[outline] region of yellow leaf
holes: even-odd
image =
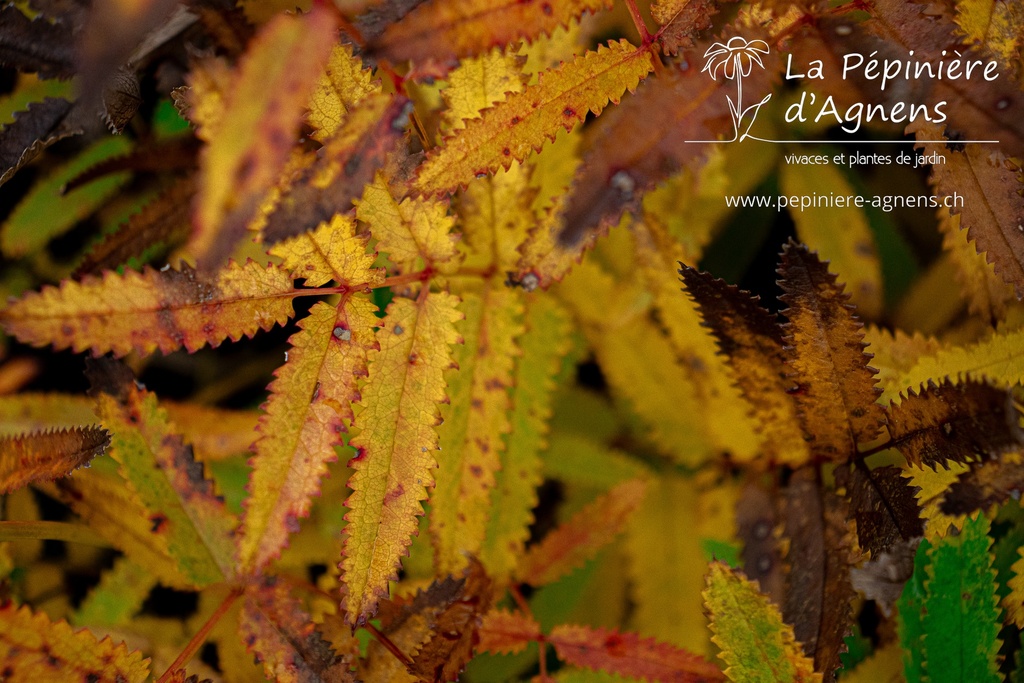
[[[1018,5],[1000,0],[959,0],[956,4],[957,13],[956,20],[962,31],[969,41],[975,42],[999,56],[1008,64],[1020,64],[1020,51],[1024,29],[1024,10]]]
[[[405,270],[417,266],[417,259],[422,259],[428,266],[444,266],[454,260],[458,253],[454,236],[449,233],[455,222],[448,214],[447,202],[427,198],[407,198],[401,201],[396,198],[382,173],[378,173],[373,182],[364,188],[362,199],[357,202],[356,217],[367,223],[374,237],[378,240],[377,249],[388,254],[391,261]]]
[[[217,266],[229,255],[255,213],[263,194],[275,181],[290,152],[308,95],[328,58],[335,32],[334,14],[319,4],[308,14],[301,16],[279,16],[266,25],[247,51],[224,101],[222,120],[231,124],[217,126],[217,133],[205,149],[201,159],[200,181],[195,210],[195,230],[189,248],[206,270]]]
[[[435,562],[441,574],[459,574],[467,562],[467,553],[478,557],[485,534],[491,509],[491,495],[505,446],[504,440],[511,430],[509,389],[512,385],[515,360],[521,355],[517,341],[523,330],[523,303],[521,293],[507,287],[498,279],[484,281],[482,288],[461,291],[465,319],[458,327],[465,344],[454,353],[458,369],[450,371],[448,384],[450,404],[441,410],[444,421],[438,431],[441,451],[435,489],[431,496],[430,526],[436,551]]]
[[[830,262],[830,270],[838,274],[846,284],[846,291],[862,317],[877,319],[881,316],[883,305],[883,293],[881,267],[873,235],[864,210],[855,206],[839,208],[810,207],[803,209],[798,206],[789,208],[799,239],[818,253],[821,259]],[[779,181],[783,195],[801,197],[856,194],[838,167],[827,164],[822,166],[794,164],[782,164]]]
[[[485,109],[506,98],[507,94],[519,92],[524,89],[523,76],[521,72],[521,59],[496,49],[477,57],[465,60],[448,75],[449,86],[441,92],[447,108],[443,115],[443,124],[447,131],[464,127],[466,121],[478,118]]]
[[[667,330],[670,343],[696,390],[698,401],[707,407],[701,412],[706,424],[706,430],[715,447],[740,462],[750,462],[756,457],[759,446],[755,423],[751,418],[752,408],[737,389],[735,372],[719,352],[713,337],[701,326],[696,304],[688,297],[681,294],[676,269],[684,253],[679,244],[658,230],[636,222],[633,231],[639,276],[653,295],[653,302],[663,326]]]
[[[877,649],[867,658],[850,671],[843,670],[840,680],[844,683],[902,683],[904,679],[903,661],[902,660],[903,652],[898,642],[892,642]]]
[[[169,587],[181,589],[191,588],[195,586],[181,574],[170,556],[166,534],[153,534],[153,528],[160,520],[158,516],[146,510],[135,491],[128,488],[119,476],[102,474],[94,468],[77,473],[73,478],[38,488],[66,504],[100,535]]]
[[[298,529],[298,520],[309,515],[312,497],[318,495],[327,464],[336,460],[335,447],[341,445],[341,434],[352,421],[351,403],[358,398],[357,380],[366,375],[367,352],[376,346],[372,328],[377,324],[374,304],[362,299],[348,297],[337,309],[322,302],[315,304],[306,318],[299,322],[300,331],[292,336],[286,362],[276,373],[259,427],[261,436],[254,445],[253,467],[238,551],[238,564],[241,571],[260,570],[287,545],[289,535]]]
[[[225,59],[220,57],[213,57],[196,62],[187,79],[188,87],[176,100],[179,107],[183,108],[183,113],[195,127],[197,137],[207,143],[211,143],[218,134],[224,120],[224,109],[226,96],[231,87],[233,76],[231,68]]]
[[[1024,380],[1024,330],[995,332],[988,338],[971,345],[940,348],[932,355],[923,356],[899,377],[895,384],[901,388],[918,388],[929,380],[937,380],[947,376],[954,381],[965,378],[978,379],[988,379],[1003,385],[1013,385]]]
[[[967,232],[960,229],[961,214],[951,215],[948,209],[943,208],[938,210],[938,224],[943,236],[943,246],[957,272],[957,281],[961,288],[961,296],[966,298],[970,312],[982,316],[987,322],[1001,321],[1005,314],[1007,303],[1015,299],[1013,287],[1005,282],[997,275],[993,266],[978,250],[976,243],[968,238]]]
[[[566,312],[550,297],[527,299],[524,320],[524,332],[520,340],[522,354],[516,365],[512,391],[511,429],[491,497],[491,508],[484,542],[480,551],[481,561],[491,577],[499,583],[510,576],[525,546],[537,501],[536,489],[542,482],[540,453],[546,448],[547,421],[551,413],[552,394],[555,387],[554,377],[569,346],[570,321]]]
[[[926,337],[919,334],[909,335],[898,329],[893,332],[870,325],[865,328],[865,341],[868,345],[865,352],[872,356],[871,366],[877,369],[878,385],[883,391],[879,398],[883,404],[893,400],[898,401],[901,392],[908,387],[902,383],[902,376],[923,357],[934,355],[941,347],[940,342],[932,337]]]
[[[250,261],[243,265],[231,263],[211,282],[204,281],[191,268],[132,271],[119,276],[107,270],[101,278],[87,276],[80,282],[64,281],[59,288],[45,287],[38,293],[29,293],[0,312],[0,320],[6,330],[24,342],[37,346],[53,344],[56,349],[72,348],[76,353],[89,349],[97,356],[110,351],[120,357],[132,351],[148,355],[159,348],[164,354],[183,346],[191,352],[205,345],[217,346],[226,338],[237,339],[285,322],[293,314],[289,294],[293,289],[293,282],[287,271],[271,266],[264,268]]]
[[[474,119],[430,154],[420,169],[416,183],[417,190],[426,195],[450,192],[477,176],[508,167],[512,161],[522,161],[547,140],[553,139],[558,126],[570,130],[590,112],[598,115],[609,102],[617,103],[626,90],[632,91],[654,66],[649,49],[634,47],[624,40],[610,43],[542,76],[539,82],[486,111],[480,119]]]
[[[617,395],[626,398],[644,422],[651,427],[651,440],[664,452],[682,464],[697,465],[707,459],[713,451],[694,385],[678,361],[670,342],[647,315],[651,295],[634,283],[616,280],[591,260],[577,267],[558,290],[558,294],[575,312],[592,347],[607,381]]]
[[[443,374],[451,365],[450,346],[459,341],[454,324],[461,318],[457,297],[444,293],[431,293],[417,303],[406,299],[393,299],[376,335],[381,350],[370,354],[369,373],[354,426],[358,433],[351,443],[358,453],[349,463],[354,472],[348,484],[352,492],[347,501],[344,554],[341,566],[346,617],[350,624],[362,623],[375,610],[378,600],[386,594],[388,581],[396,578],[400,558],[406,553],[429,488],[434,484],[431,471],[436,465],[438,406],[446,397]]]
[[[356,235],[355,221],[349,215],[337,214],[328,222],[324,222],[315,231],[299,235],[274,245],[268,252],[272,255],[281,258],[283,267],[288,269],[294,278],[304,278],[306,286],[315,287],[321,286],[332,280],[340,284],[357,288],[362,285],[375,288],[383,284],[384,270],[372,268],[376,254],[366,250],[367,236]]]
[[[353,54],[353,47],[349,44],[334,46],[325,68],[310,98],[308,121],[314,129],[312,138],[322,141],[334,134],[349,111],[368,95],[380,93],[382,89],[379,80],[373,80],[371,70],[363,67],[362,61]]]
[[[697,528],[697,491],[693,482],[680,476],[664,475],[649,485],[647,494],[627,525],[625,538],[634,607],[631,627],[642,635],[651,636],[697,653],[707,652],[710,644],[704,624],[703,604],[701,597],[707,564],[704,560]],[[672,591],[666,591],[664,586],[672,586]]]
[[[88,631],[82,630],[76,632],[64,621],[52,622],[42,613],[33,614],[28,606],[17,607],[9,599],[0,605],[0,660],[3,664],[4,681],[15,683],[26,681],[46,681],[50,683],[78,683],[89,680],[99,683],[141,683],[150,677],[149,662],[139,651],[129,652],[124,643],[116,643],[107,637],[99,641]]]

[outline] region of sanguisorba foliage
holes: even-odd
[[[1024,616],[1024,523],[1018,385],[1024,375],[1022,185],[1021,14],[1000,0],[720,3],[709,0],[402,1],[290,4],[211,0],[62,3],[29,0],[0,9],[0,63],[13,75],[1,105],[2,291],[13,296],[0,315],[5,337],[0,375],[0,680],[603,681],[610,674],[649,681],[996,680],[1017,667]],[[799,210],[769,233],[763,213],[729,208],[725,196],[870,194],[892,170],[798,164],[768,137],[802,97],[871,99],[877,83],[792,78],[786,56],[835,65],[852,52],[903,55],[912,49],[918,61],[936,63],[948,54],[998,62],[1002,79],[902,85],[922,103],[948,107],[944,122],[864,123],[863,139],[913,135],[936,162],[927,187],[906,168],[894,189],[966,197],[964,205],[896,220],[888,212],[855,206]],[[225,368],[209,348],[267,333],[286,327],[287,353],[254,351],[259,361]],[[771,291],[748,267],[758,249],[779,254],[780,310],[720,278]],[[847,129],[803,122],[784,129],[826,158]],[[268,368],[266,393],[246,409],[215,404]],[[190,367],[196,386],[167,401],[158,373]],[[168,592],[197,606],[169,614],[157,605]],[[46,370],[49,363],[84,369],[86,382]]]

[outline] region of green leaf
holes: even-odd
[[[995,573],[990,552],[989,520],[980,514],[976,519],[968,520],[958,535],[950,534],[936,544],[929,554],[930,563],[926,570],[924,612],[922,617],[925,673],[932,683],[960,681],[999,681],[997,655],[1000,647],[999,634],[1001,620],[995,588]]]
[[[67,231],[80,220],[88,216],[107,200],[129,177],[129,173],[119,173],[110,175],[63,194],[62,189],[65,184],[84,171],[99,162],[128,152],[132,144],[126,137],[108,137],[87,148],[74,159],[44,179],[21,201],[0,229],[0,248],[6,257],[17,258],[39,251],[53,238]]]
[[[726,676],[737,683],[773,683],[816,680],[813,663],[805,656],[799,643],[795,640],[792,627],[784,623],[778,608],[750,581],[721,562],[711,564],[703,597],[709,616],[713,642],[720,647],[719,657],[727,663]]]
[[[904,655],[904,672],[907,681],[920,681],[923,675],[923,656],[922,641],[924,633],[923,618],[923,608],[925,596],[924,582],[931,543],[927,540],[922,540],[916,552],[914,572],[910,580],[905,585],[897,603],[898,615],[898,631]]]

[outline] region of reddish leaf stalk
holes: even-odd
[[[185,648],[158,680],[157,683],[169,683],[174,672],[184,667],[191,659],[205,642],[210,632],[242,593],[242,588],[234,588],[213,613],[207,621],[194,635]]]
[[[367,622],[364,626],[378,642],[402,663],[407,668],[413,665],[412,660],[407,656],[384,634],[375,627],[371,623]]]
[[[630,13],[632,19],[641,38],[642,44],[645,48],[653,43],[654,38],[648,29],[642,17],[636,4],[635,0],[625,0],[625,3]]]

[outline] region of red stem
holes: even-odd
[[[169,683],[174,672],[184,667],[191,659],[205,642],[210,632],[232,605],[242,592],[241,588],[234,588],[201,628],[194,635],[185,648],[158,680],[157,683]]]
[[[625,0],[625,3],[630,13],[632,19],[641,38],[642,44],[645,48],[653,42],[653,36],[649,31],[642,17],[636,4],[635,0]]]
[[[386,635],[381,632],[368,621],[364,626],[378,642],[402,663],[407,668],[411,667],[413,663]]]

